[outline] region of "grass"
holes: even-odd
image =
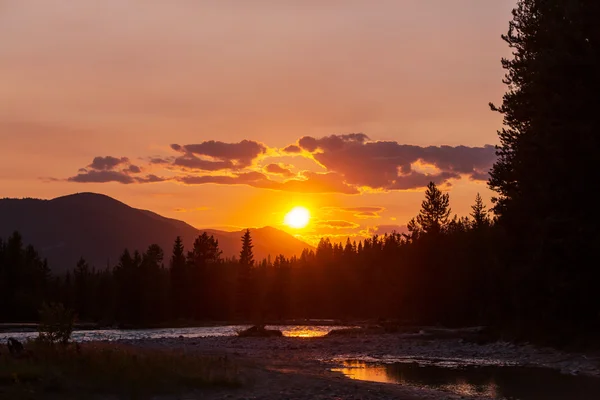
[[[26,357],[14,358],[7,354],[6,347],[0,350],[0,399],[73,399],[86,398],[90,395],[112,395],[118,398],[144,399],[158,394],[179,393],[196,389],[227,386],[231,387],[240,386],[239,367],[223,356],[204,356],[185,352],[181,350],[169,350],[147,349],[114,344],[92,344],[60,346],[29,342],[25,345]]]

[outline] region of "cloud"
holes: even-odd
[[[227,143],[219,141],[210,140],[197,144],[190,144],[186,145],[172,144],[171,148],[176,151],[185,154],[175,160],[175,165],[198,169],[213,171],[221,169],[242,169],[251,165],[253,161],[260,155],[266,153],[267,147],[261,143],[250,140],[243,140],[237,143]],[[201,157],[208,157],[208,160]]]
[[[150,183],[163,182],[169,180],[168,178],[161,177],[154,175],[148,175],[144,177],[133,177],[124,172],[107,170],[101,171],[92,170],[85,173],[80,173],[75,176],[67,178],[67,181],[81,183],[100,183],[117,182],[122,184],[145,183]]]
[[[342,220],[325,220],[323,221],[319,221],[315,224],[321,228],[346,229],[354,229],[359,227],[360,225],[356,223],[348,221]]]
[[[370,206],[365,206],[363,207],[323,207],[323,209],[328,210],[335,210],[335,211],[352,213],[354,217],[363,219],[374,218],[379,218],[381,213],[386,210],[384,207]]]
[[[99,156],[94,158],[92,162],[88,167],[92,169],[102,171],[107,170],[111,170],[115,167],[122,164],[129,163],[129,158],[125,157],[118,158],[110,156],[103,157]]]
[[[81,183],[102,183],[115,182],[123,184],[144,183],[154,183],[169,180],[169,178],[160,177],[153,174],[149,174],[144,177],[135,175],[142,173],[142,169],[136,165],[130,164],[130,160],[126,157],[117,158],[110,156],[104,157],[95,157],[90,165],[86,168],[80,168],[77,175],[67,178],[66,181]],[[117,167],[126,167],[116,171]]]
[[[172,165],[191,169],[195,169],[209,171],[215,171],[234,168],[234,163],[228,160],[222,161],[214,161],[204,160],[197,157],[192,154],[186,154],[186,155],[179,157],[174,160]]]
[[[172,144],[171,149],[176,152],[176,156],[153,156],[145,158],[147,165],[132,165],[128,157],[99,156],[94,158],[91,164],[79,170],[78,174],[67,179],[74,182],[154,183],[171,180],[190,185],[209,184],[235,185],[240,184],[261,188],[293,192],[358,194],[362,192],[409,190],[422,188],[432,181],[439,185],[451,185],[452,181],[466,176],[471,180],[479,181],[488,179],[490,169],[496,159],[495,146],[488,145],[481,147],[453,146],[420,146],[401,144],[395,141],[372,141],[364,133],[352,133],[318,138],[308,136],[301,137],[296,143],[283,148],[283,153],[298,154],[323,168],[325,172],[304,171],[296,175],[291,168],[299,167],[273,162],[269,163],[259,171],[254,162],[259,158],[272,158],[277,161],[281,154],[268,153],[267,145],[251,140],[245,140],[235,143],[228,143],[212,140],[188,145]],[[383,208],[358,210],[346,210],[358,218],[378,218]],[[169,178],[152,174],[138,176],[142,173],[156,168],[169,170]],[[279,180],[273,180],[273,175],[280,175]]]
[[[273,164],[273,163],[264,167],[264,170],[269,173],[282,175],[286,177],[291,177],[296,175],[289,169],[280,165],[281,164]]]
[[[431,146],[425,147],[400,144],[394,141],[369,141],[368,137],[360,132],[351,134],[327,136],[319,139],[308,136],[303,137],[298,140],[297,146],[309,153],[314,160],[329,171],[341,174],[349,185],[374,189],[391,190],[404,190],[425,187],[431,180],[441,185],[451,179],[459,179],[461,175],[468,175],[470,179],[481,180],[493,164],[496,158],[494,146],[488,145],[481,147],[453,146]],[[428,173],[414,170],[412,165],[419,162],[434,167],[435,172]]]
[[[164,158],[160,157],[150,157],[149,162],[151,164],[160,165],[169,164],[174,160],[172,159]]]
[[[135,179],[124,172],[108,170],[92,170],[84,173],[80,173],[75,176],[66,179],[71,182],[86,183],[99,183],[116,182],[124,184],[128,184],[135,183]]]
[[[130,165],[125,171],[132,173],[141,173],[141,168],[135,165]]]
[[[156,175],[150,174],[145,177],[136,177],[134,178],[137,183],[156,183],[171,180],[170,178],[160,177]]]
[[[241,173],[232,175],[191,175],[178,177],[177,180],[185,184],[191,185],[208,184],[212,183],[215,184],[245,184],[253,186],[259,182],[265,181],[269,181],[265,174],[257,172],[249,172],[245,173]]]
[[[265,174],[254,171],[249,172],[239,173],[231,175],[193,175],[183,176],[176,178],[179,182],[190,185],[207,184],[243,184],[259,188],[307,193],[335,193],[358,194],[358,190],[343,183],[339,175],[331,173],[324,173],[304,172],[302,176],[305,179],[293,179],[283,182],[274,181],[268,178]]]
[[[298,146],[296,145],[289,145],[282,149],[283,152],[290,153],[301,153],[302,149]]]

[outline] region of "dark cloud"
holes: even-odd
[[[447,184],[449,179],[460,179],[460,174],[453,172],[442,172],[438,174],[429,175],[414,171],[409,174],[399,176],[388,185],[385,189],[392,190],[407,190],[426,186],[433,181],[436,185]]]
[[[320,138],[305,136],[282,150],[287,153],[301,153],[317,162],[326,172],[305,171],[298,175],[294,174],[289,166],[272,162],[264,167],[264,173],[248,169],[256,159],[267,152],[267,147],[261,143],[249,140],[243,140],[237,143],[227,143],[213,140],[189,145],[172,144],[171,149],[177,152],[176,156],[146,158],[147,166],[132,165],[128,158],[108,156],[94,158],[93,162],[68,180],[75,182],[99,182],[148,183],[172,180],[187,184],[242,184],[260,188],[295,192],[356,194],[371,190],[389,191],[422,188],[432,181],[438,184],[451,185],[452,180],[467,176],[472,180],[488,180],[488,172],[496,158],[494,146],[488,145],[482,147],[452,146],[431,146],[425,147],[400,144],[394,141],[372,141],[362,132],[340,135],[332,135]],[[358,218],[377,218],[383,209],[374,207],[370,209],[345,209]],[[158,164],[178,177],[166,178],[155,175],[135,176]],[[271,180],[265,173],[279,175],[287,180],[281,181]],[[228,171],[217,175],[200,172],[194,176],[193,171]],[[189,175],[181,175],[182,171]]]
[[[160,177],[156,175],[152,174],[148,174],[150,175],[146,175],[146,177],[136,177],[134,178],[137,183],[156,183],[171,180],[170,178]]]
[[[94,158],[92,162],[88,167],[92,169],[102,171],[107,170],[111,170],[119,165],[128,163],[129,159],[126,157],[118,158],[110,156],[103,157],[99,156]]]
[[[152,164],[158,165],[169,164],[172,162],[172,159],[157,157],[152,157],[149,159],[149,163]]]
[[[291,153],[300,153],[302,150],[299,146],[295,145],[287,145],[283,150],[284,152]]]
[[[141,173],[141,168],[135,165],[130,165],[126,170],[127,172],[132,173]]]
[[[85,173],[79,173],[78,175],[68,178],[67,180],[72,182],[85,183],[99,183],[116,182],[124,184],[129,184],[134,183],[137,181],[132,177],[123,172],[118,171],[106,170],[92,170]]]
[[[283,182],[279,182],[271,180],[263,173],[252,171],[253,172],[239,173],[232,175],[206,175],[202,176],[194,175],[185,176],[176,178],[180,182],[191,185],[204,184],[243,184],[259,188],[307,193],[334,193],[357,194],[358,190],[343,183],[342,179],[338,174],[330,173],[321,173],[305,172],[302,179],[293,179]]]
[[[284,167],[279,164],[270,164],[266,166],[265,165],[264,170],[267,172],[273,174],[277,174],[289,177],[295,176],[295,174],[289,169]]]
[[[318,227],[322,227],[336,229],[354,229],[359,227],[360,225],[356,223],[348,221],[342,220],[326,220],[322,221],[319,221],[316,223]]]
[[[471,180],[475,180],[486,181],[490,178],[490,174],[489,171],[478,171],[470,175]]]
[[[266,146],[258,142],[249,140],[243,140],[237,143],[228,143],[213,140],[203,142],[199,144],[190,144],[182,146],[177,144],[172,144],[171,148],[176,151],[184,153],[186,158],[195,157],[209,157],[222,165],[231,165],[225,168],[232,168],[241,169],[251,165],[252,161],[267,150]],[[199,164],[202,166],[197,169],[216,170],[205,168],[207,164]],[[206,160],[212,162],[212,160]]]
[[[206,184],[214,183],[215,184],[245,184],[253,186],[264,181],[270,182],[266,175],[258,172],[249,172],[245,173],[241,173],[230,176],[226,175],[219,175],[213,176],[209,175],[201,176],[185,176],[177,178],[177,180],[183,183],[191,185]]]
[[[127,174],[126,172],[105,170],[101,171],[92,170],[86,173],[81,173],[75,176],[66,179],[71,182],[84,183],[100,183],[117,182],[123,184],[146,183],[150,183],[163,182],[169,180],[168,178],[161,177],[151,174],[144,177],[133,177]]]
[[[78,170],[78,174],[72,177],[67,178],[67,181],[82,183],[99,183],[116,182],[124,184],[162,182],[170,179],[151,174],[144,177],[134,175],[142,173],[142,168],[134,164],[130,164],[130,160],[126,157],[117,158],[110,156],[104,157],[95,157],[90,165],[86,168],[82,168]],[[125,167],[120,170],[114,170],[118,166]]]
[[[359,187],[388,190],[402,190],[422,187],[433,181],[440,184],[452,179],[460,178],[461,174],[468,175],[471,179],[480,180],[491,167],[496,158],[494,146],[488,145],[481,147],[453,146],[435,146],[423,147],[411,145],[403,145],[390,141],[369,141],[367,136],[361,133],[342,135],[332,135],[318,139],[308,136],[302,137],[297,144],[301,149],[311,153],[313,158],[330,172],[337,172],[343,176],[347,184]],[[412,165],[419,161],[434,166],[438,171],[434,173],[426,173],[413,170]]]
[[[210,161],[201,159],[197,157],[190,153],[189,153],[177,158],[173,161],[172,165],[186,168],[191,169],[195,169],[209,171],[215,171],[234,168],[234,163],[228,160],[222,161]]]

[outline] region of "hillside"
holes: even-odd
[[[199,230],[182,221],[163,217],[150,211],[137,209],[104,195],[91,193],[79,193],[50,200],[28,199],[0,199],[0,237],[5,238],[16,230],[22,234],[25,243],[34,245],[43,257],[47,257],[51,268],[56,272],[61,272],[74,267],[78,259],[82,256],[97,268],[115,265],[121,252],[126,248],[144,250],[151,244],[156,243],[163,248],[168,260],[174,239],[178,236],[182,236],[186,249],[190,247],[195,237],[205,230],[216,237],[225,257],[238,256],[241,244],[241,232],[229,232],[211,229]],[[303,249],[311,246],[280,230],[270,227],[251,229],[253,236],[255,259],[262,259],[270,255],[283,254],[287,256],[299,255]]]

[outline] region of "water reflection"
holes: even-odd
[[[333,326],[290,326],[287,325],[283,326],[268,326],[267,329],[280,329],[285,337],[290,337],[307,338],[316,337],[320,337],[324,336],[332,330],[337,329],[345,328],[347,327]]]
[[[496,399],[514,398],[524,400],[565,400],[583,400],[600,399],[600,379],[590,377],[566,375],[554,370],[542,368],[512,367],[494,367],[490,366],[480,367],[447,368],[416,363],[372,364],[359,361],[346,361],[342,368],[332,369],[343,373],[350,378],[360,380],[399,384],[416,387],[429,388],[446,391],[463,396],[481,396]]]

